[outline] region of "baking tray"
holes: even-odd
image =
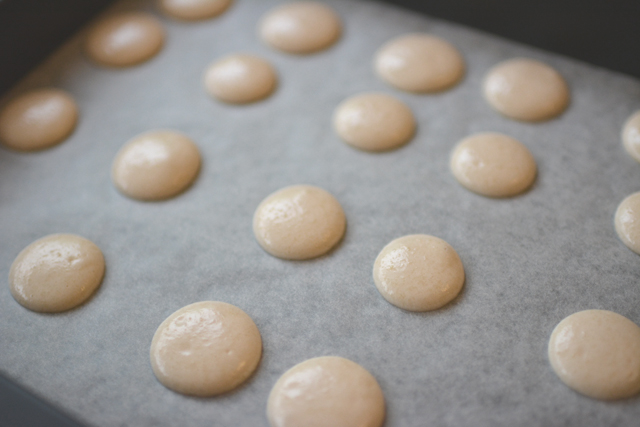
[[[381,4],[361,1],[328,1],[346,19],[345,37],[331,50],[312,57],[292,57],[268,50],[255,38],[255,23],[276,1],[245,0],[215,21],[190,25],[164,20],[169,34],[167,48],[151,62],[127,71],[102,70],[87,63],[79,53],[80,33],[12,90],[50,84],[69,89],[80,102],[82,118],[74,135],[62,145],[36,154],[1,153],[0,213],[4,278],[15,255],[30,242],[50,232],[75,232],[95,241],[104,251],[109,269],[102,287],[86,306],[59,316],[36,315],[19,307],[7,292],[0,294],[0,371],[88,425],[266,425],[264,409],[269,388],[286,368],[309,357],[335,353],[361,363],[379,379],[388,401],[388,425],[633,425],[640,412],[637,398],[615,403],[598,402],[572,393],[552,374],[545,356],[546,341],[554,325],[566,315],[584,308],[608,308],[640,322],[635,284],[640,276],[638,259],[617,240],[610,220],[618,202],[637,189],[640,169],[622,150],[618,134],[626,117],[640,106],[640,86],[637,80],[448,23]],[[248,384],[235,393],[215,399],[193,399],[171,393],[156,382],[148,365],[148,345],[157,325],[176,308],[201,299],[219,299],[236,304],[253,316],[263,335],[266,350],[260,368]],[[297,183],[318,184],[335,194],[346,209],[349,226],[344,242],[328,256],[310,262],[287,262],[268,257],[255,243],[249,226],[252,212],[263,197],[282,186]],[[468,279],[461,297],[447,308],[426,314],[407,313],[390,306],[378,294],[371,280],[371,264],[381,247],[396,236],[418,232],[434,234],[450,242],[461,253]],[[172,127],[190,134],[202,148],[205,165],[196,186],[175,200],[156,204],[134,202],[119,195],[109,182],[108,170],[115,151],[131,136],[154,127]],[[482,129],[505,132],[522,140],[537,157],[540,174],[533,191],[512,200],[490,200],[471,194],[456,184],[447,169],[448,153],[457,140]],[[481,100],[479,86],[488,67],[512,56],[530,56],[553,64],[567,79],[573,91],[572,106],[559,120],[535,125],[512,122],[497,115]],[[371,69],[373,51],[391,37],[411,31],[427,31],[448,39],[461,49],[470,67],[464,82],[454,90],[433,96],[417,96],[396,92],[376,79]],[[329,128],[332,109],[348,95],[367,89],[396,94],[414,109],[420,128],[414,140],[401,150],[379,155],[355,151],[341,143]],[[201,72],[212,59],[236,50],[255,52],[273,61],[283,80],[277,94],[263,103],[245,107],[224,106],[207,98],[200,85]],[[115,8],[153,8],[150,2],[124,2]]]

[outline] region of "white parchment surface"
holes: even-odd
[[[361,364],[377,378],[387,398],[387,426],[569,426],[638,425],[640,398],[603,403],[572,392],[552,372],[545,353],[552,328],[566,316],[582,309],[610,309],[640,324],[640,258],[617,240],[612,218],[619,201],[640,189],[640,165],[625,153],[620,140],[621,125],[640,106],[640,81],[380,3],[362,0],[326,1],[344,18],[343,38],[328,51],[309,56],[292,56],[269,49],[257,39],[256,23],[277,0],[239,0],[220,18],[198,23],[180,23],[163,17],[150,2],[125,1],[110,10],[148,9],[162,20],[167,32],[167,45],[155,59],[134,68],[113,70],[96,67],[83,58],[80,33],[11,92],[49,85],[69,90],[79,103],[80,121],[73,135],[64,143],[46,151],[25,154],[0,149],[0,278],[0,371],[91,426],[268,426],[265,414],[268,391],[283,372],[307,358],[337,354]],[[158,325],[179,307],[202,300],[220,300],[239,306],[254,319],[263,337],[264,355],[255,375],[236,392],[210,399],[188,398],[165,389],[154,377],[149,362],[149,344]],[[59,232],[76,233],[96,242],[106,256],[107,272],[100,290],[85,305],[64,314],[44,315],[28,311],[12,300],[6,279],[13,259],[24,247],[40,237]],[[265,254],[252,236],[252,214],[263,197],[292,183],[317,185],[332,193],[342,203],[349,223],[344,241],[328,255],[306,262],[284,261]],[[454,303],[434,312],[421,314],[402,311],[386,302],[373,286],[372,265],[379,251],[392,239],[414,233],[432,234],[449,242],[459,253],[467,274],[465,287]],[[136,202],[119,194],[110,181],[111,162],[119,148],[134,135],[156,128],[172,128],[191,136],[202,151],[203,168],[194,186],[177,198],[155,203]],[[535,156],[540,171],[534,188],[520,197],[498,201],[473,194],[459,185],[448,170],[449,155],[455,143],[473,132],[500,131],[522,141]],[[481,78],[496,62],[518,56],[540,59],[555,67],[567,80],[573,93],[570,108],[558,119],[538,124],[520,123],[501,117],[482,100]],[[437,95],[412,95],[392,89],[374,76],[372,60],[376,49],[392,37],[417,31],[439,35],[460,48],[469,68],[461,85]],[[414,140],[400,150],[379,154],[358,151],[341,142],[330,127],[333,109],[346,97],[365,91],[379,91],[397,96],[413,109],[419,128]],[[256,53],[272,62],[279,72],[280,86],[269,100],[246,106],[228,106],[207,97],[202,84],[203,70],[215,59],[234,52]]]

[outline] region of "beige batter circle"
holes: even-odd
[[[433,92],[444,90],[458,83],[465,73],[465,65],[463,57],[453,45],[439,38],[425,34],[411,34],[396,38],[385,44],[378,52],[375,59],[375,66],[377,74],[388,83],[401,90],[420,93]]]
[[[265,98],[273,92],[277,84],[277,75],[271,64],[265,60],[255,56],[243,54],[234,54],[226,57],[210,65],[205,73],[204,80],[205,88],[210,95],[226,102],[240,104],[254,102]]]
[[[256,239],[263,249],[272,255],[283,259],[300,260],[313,258],[325,254],[339,242],[344,234],[346,226],[346,220],[344,212],[339,202],[328,192],[320,188],[307,185],[297,185],[284,188],[270,195],[260,203],[254,215],[253,228]]]
[[[159,326],[153,338],[150,350],[151,363],[154,374],[161,383],[168,388],[183,394],[198,396],[213,396],[233,390],[248,379],[257,367],[261,357],[262,347],[260,332],[251,318],[244,311],[230,304],[214,301],[204,301],[185,306],[172,314]]]
[[[199,150],[190,138],[178,132],[167,130],[158,130],[141,134],[129,141],[118,153],[113,163],[112,172],[112,179],[115,185],[121,192],[130,197],[142,200],[160,200],[172,197],[182,192],[194,181],[199,171],[201,162]]]
[[[468,189],[479,194],[490,197],[510,197],[522,193],[532,185],[536,177],[537,171],[535,159],[527,148],[517,140],[505,135],[497,133],[479,133],[463,139],[455,148],[451,157],[450,168],[457,181]]]
[[[397,148],[407,143],[415,135],[416,123],[412,111],[408,106],[396,98],[389,95],[377,93],[368,93],[351,97],[344,101],[336,108],[333,119],[334,128],[337,133],[345,142],[359,149],[370,151],[384,151]]]
[[[640,192],[637,192],[624,199],[619,205],[615,214],[614,222],[616,231],[619,237],[626,246],[637,254],[640,254]]]
[[[524,121],[540,121],[547,120],[559,115],[567,108],[570,96],[568,87],[564,79],[556,70],[541,62],[529,59],[518,58],[502,62],[491,69],[485,79],[483,88],[485,98],[492,107],[502,114],[513,119]]]
[[[28,92],[10,101],[0,113],[0,140],[7,146],[16,150],[27,151],[43,149],[59,143],[66,139],[72,132],[76,125],[78,117],[77,105],[71,95],[64,91],[57,89],[41,89]]]
[[[131,12],[110,16],[100,21],[90,30],[85,43],[85,49],[89,57],[94,61],[104,66],[113,67],[124,67],[136,65],[150,59],[160,51],[164,43],[164,30],[160,22],[150,14],[138,12]]]
[[[640,390],[640,327],[625,317],[613,312],[604,310],[586,310],[572,314],[560,322],[552,332],[548,347],[548,356],[554,371],[566,385],[578,392],[596,399],[609,400],[626,398],[636,395]]]
[[[24,307],[37,312],[62,312],[78,306],[88,299],[100,285],[105,271],[105,262],[102,252],[94,243],[80,236],[69,234],[53,234],[37,240],[22,250],[13,263],[9,275],[9,282],[12,295]]]
[[[212,18],[221,14],[232,4],[233,0],[160,0],[160,6],[164,13],[179,20],[192,21],[202,20]]]
[[[622,135],[623,144],[627,152],[636,160],[640,163],[640,110],[629,117],[623,128]]]
[[[356,363],[341,357],[327,356],[307,360],[293,367],[283,374],[273,387],[268,400],[267,414],[271,427],[378,427],[383,424],[385,416],[385,405],[384,396],[375,378],[366,370]]]
[[[457,296],[464,285],[465,275],[463,265],[457,253],[446,241],[433,236],[417,234],[402,237],[394,240],[385,246],[376,258],[373,269],[374,282],[378,290],[387,301],[400,308],[411,311],[427,311],[437,309],[447,304]]]
[[[285,52],[296,54],[307,54],[323,50],[334,44],[339,39],[342,30],[340,17],[330,8],[320,3],[307,1],[290,3],[278,7],[269,12],[261,21],[259,28],[260,37],[264,42],[272,47]]]

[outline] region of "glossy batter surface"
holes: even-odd
[[[637,192],[624,199],[617,208],[614,219],[614,223],[617,234],[624,244],[635,253],[640,254],[640,192]]]
[[[499,133],[481,133],[465,138],[455,148],[450,159],[450,169],[459,183],[470,190],[482,195],[490,197],[509,197],[517,195],[528,189],[535,180],[537,172],[536,161],[528,149],[521,143],[515,139]]]
[[[430,35],[417,33],[399,37],[388,42],[377,52],[375,60],[375,68],[378,75],[388,83],[397,88],[405,91],[421,93],[441,91],[458,83],[465,73],[465,65],[463,57],[455,47],[446,41]]]
[[[100,285],[105,271],[105,262],[102,252],[94,243],[80,236],[69,234],[53,234],[37,240],[22,250],[13,263],[9,275],[9,282],[12,295],[21,305],[33,311],[50,313],[66,311],[81,304],[91,296]]]
[[[378,427],[383,424],[385,416],[385,405],[384,396],[375,378],[366,370],[356,363],[341,357],[327,356],[307,360],[295,366],[283,374],[274,386],[269,396],[267,408],[267,416],[272,427]]]
[[[328,192],[320,188],[307,185],[297,185],[284,188],[270,195],[260,203],[254,215],[253,228],[256,239],[266,252],[280,258],[298,260],[314,258],[326,253],[338,243],[344,234],[346,226],[346,220],[344,212],[339,202]]]
[[[262,343],[259,331],[252,319],[243,311],[237,307],[223,302],[211,301],[204,301],[185,306],[172,314],[159,326],[152,340],[150,351],[152,369],[159,381],[166,387],[183,394],[198,396],[213,396],[233,390],[248,379],[257,367],[262,354]]]
[[[139,12],[122,13],[105,18],[95,24],[89,31],[85,44],[85,50],[89,57],[98,64],[109,67],[126,67],[136,65],[150,59],[160,51],[164,43],[164,30],[160,22],[150,14]]]
[[[179,20],[192,21],[202,20],[212,18],[221,14],[233,3],[233,0],[160,0],[161,9],[168,15]]]
[[[436,237],[428,235],[417,234],[402,237],[394,240],[384,247],[375,260],[373,271],[374,283],[383,297],[392,304],[403,309],[413,311],[427,311],[437,309],[445,305],[456,297],[464,285],[465,277],[464,267],[456,251],[445,241]]]
[[[333,125],[336,132],[345,142],[359,149],[370,151],[385,151],[397,148],[407,143],[415,135],[416,123],[412,111],[406,104],[392,96],[379,93],[368,93],[351,97],[341,103],[334,112]]]
[[[552,332],[548,347],[548,356],[553,369],[564,383],[578,392],[597,399],[609,400],[626,398],[636,395],[640,390],[640,328],[630,320],[614,312],[603,310],[587,310],[572,314],[560,322]]]
[[[234,54],[221,59],[210,65],[205,73],[204,80],[205,88],[210,95],[225,102],[242,104],[258,101],[270,95],[277,86],[277,75],[275,70],[269,62],[256,56],[244,54]]]
[[[264,42],[272,47],[285,52],[296,54],[304,54],[313,53],[327,48],[334,44],[340,37],[342,29],[340,17],[329,7],[320,3],[303,1],[285,4],[272,10],[261,20],[259,30],[260,36]]]
[[[201,163],[199,150],[190,138],[178,132],[167,130],[159,130],[144,133],[130,140],[118,153],[113,163],[112,170],[112,179],[115,185],[121,192],[130,197],[142,200],[160,200],[175,196],[185,190],[197,177]]]
[[[622,136],[623,144],[627,152],[636,160],[640,163],[640,110],[629,117],[624,126],[622,132]]]
[[[0,141],[12,149],[23,151],[37,150],[47,148],[63,141],[71,134],[76,125],[78,117],[78,109],[75,101],[71,95],[64,91],[57,89],[48,88],[28,92],[11,100],[0,112]]]
[[[518,58],[500,63],[490,70],[485,79],[483,89],[485,98],[490,105],[499,112],[506,116],[517,120],[533,122],[547,120],[557,116],[563,112],[568,106],[570,97],[569,89],[564,79],[556,70],[541,62],[532,59]]]

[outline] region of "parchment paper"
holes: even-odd
[[[125,1],[111,9],[148,9],[160,16],[167,30],[167,46],[154,60],[134,68],[113,71],[92,65],[81,55],[81,33],[14,89],[10,95],[49,84],[70,91],[78,102],[82,118],[72,137],[54,149],[26,154],[0,149],[0,274],[5,285],[0,294],[0,371],[91,426],[268,426],[265,413],[267,395],[278,377],[296,363],[320,355],[340,355],[361,364],[378,379],[387,400],[387,426],[571,426],[638,425],[640,399],[604,403],[577,394],[564,385],[551,370],[546,355],[548,337],[558,321],[579,310],[596,308],[613,310],[640,324],[640,258],[617,240],[612,217],[621,199],[640,189],[640,165],[625,153],[619,137],[624,120],[640,106],[640,81],[390,6],[364,0],[326,1],[344,18],[345,32],[340,42],[329,50],[312,56],[290,56],[264,47],[256,36],[256,23],[276,0],[238,0],[229,11],[215,20],[185,24],[161,17],[150,2]],[[179,307],[202,300],[221,300],[241,307],[256,321],[264,341],[264,355],[256,374],[236,392],[210,399],[190,398],[167,390],[155,378],[149,365],[149,344],[158,325]],[[107,272],[100,290],[84,306],[63,314],[45,315],[27,311],[11,298],[6,278],[15,255],[34,240],[57,232],[77,233],[95,242],[106,256]],[[464,290],[454,303],[434,312],[420,314],[402,311],[386,302],[373,285],[371,269],[378,252],[393,238],[422,232],[444,238],[459,252],[467,274]],[[263,198],[284,186],[303,183],[321,186],[336,196],[345,209],[349,225],[343,242],[327,256],[304,262],[283,261],[266,254],[253,239],[252,213]],[[119,194],[110,182],[110,167],[117,150],[134,135],[156,128],[176,128],[195,139],[205,163],[196,184],[176,199],[153,203],[136,202]],[[450,152],[458,140],[480,130],[503,132],[527,144],[538,162],[539,174],[534,188],[520,197],[500,201],[476,195],[459,186],[447,168]],[[493,64],[518,55],[539,59],[558,69],[572,88],[572,105],[559,119],[539,124],[520,123],[499,116],[481,98],[481,79]],[[461,49],[469,67],[464,81],[452,90],[434,95],[410,95],[390,88],[373,75],[372,59],[377,47],[393,37],[416,30],[443,37]],[[331,128],[332,111],[345,97],[365,91],[391,93],[412,106],[420,128],[408,146],[381,155],[358,151],[341,142]],[[208,98],[200,81],[207,64],[224,55],[240,51],[262,55],[277,67],[281,82],[276,94],[263,102],[238,108]]]

